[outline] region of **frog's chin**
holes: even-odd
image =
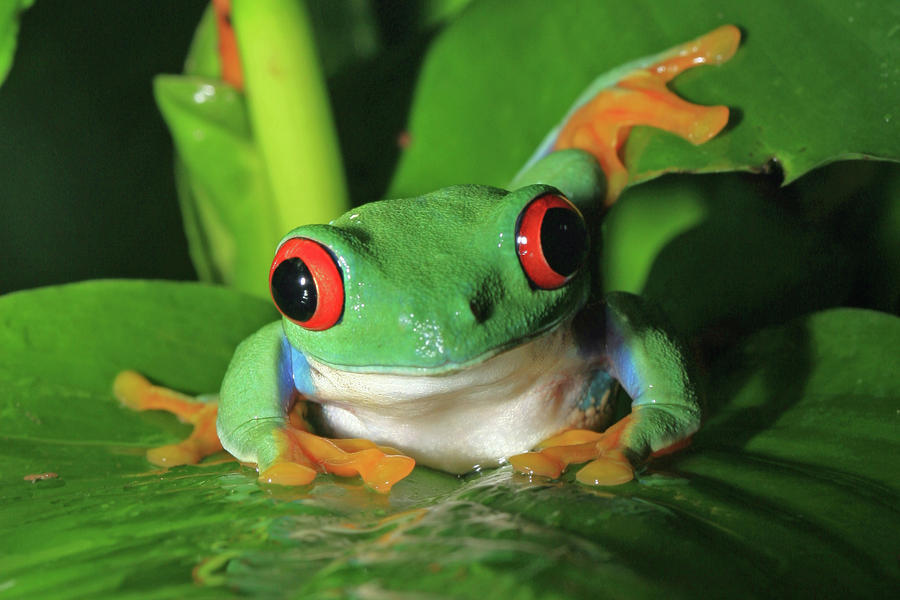
[[[399,361],[391,363],[360,365],[351,365],[333,361],[306,351],[305,355],[315,363],[334,370],[352,373],[389,374],[399,375],[430,376],[448,375],[460,371],[464,371],[490,360],[496,356],[526,345],[537,339],[546,337],[561,329],[568,329],[571,325],[572,318],[554,322],[528,336],[517,338],[494,346],[473,356],[461,359],[445,356],[444,362],[421,366]]]

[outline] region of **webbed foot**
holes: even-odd
[[[668,89],[666,83],[683,71],[702,64],[719,64],[731,59],[740,43],[740,31],[732,25],[725,25],[696,39],[674,48],[658,56],[655,62],[643,68],[636,69],[610,87],[605,87],[577,108],[562,125],[552,146],[552,150],[575,148],[587,151],[594,155],[607,177],[608,186],[606,206],[611,205],[628,183],[628,173],[620,154],[633,126],[644,125],[669,131],[696,145],[704,143],[719,133],[726,126],[730,112],[725,106],[702,106],[685,101]]]
[[[633,414],[629,414],[603,432],[580,429],[567,430],[542,442],[536,452],[529,452],[510,457],[509,461],[518,472],[530,475],[536,475],[557,479],[570,464],[586,463],[576,474],[576,480],[585,485],[613,486],[629,482],[634,478],[634,469],[626,441],[629,431],[637,421]],[[676,451],[690,444],[688,437],[650,455],[656,457]]]
[[[326,472],[345,477],[360,476],[366,485],[381,493],[388,493],[393,485],[407,476],[415,465],[414,459],[403,455],[395,449],[361,439],[331,439],[322,437],[293,426],[286,426],[274,430],[275,457],[260,465],[260,481],[283,485],[301,485],[310,483],[318,472]]]
[[[633,480],[634,469],[622,450],[616,446],[608,432],[600,433],[589,430],[574,429],[566,431],[543,442],[537,451],[520,454],[508,459],[517,471],[531,475],[538,475],[557,479],[570,464],[589,463],[577,472],[576,478],[579,482],[589,485],[618,485]]]
[[[182,422],[193,425],[193,429],[188,438],[181,442],[147,450],[147,457],[150,462],[159,466],[173,466],[196,463],[206,457],[223,449],[216,433],[217,404],[200,401],[192,397],[164,387],[154,385],[136,371],[124,371],[118,374],[113,384],[113,393],[122,404],[134,410],[164,410],[173,414]]]

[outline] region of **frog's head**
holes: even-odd
[[[349,212],[328,225],[306,225],[291,231],[280,244],[270,273],[272,295],[284,317],[285,333],[292,345],[319,361],[344,370],[403,373],[442,373],[471,365],[542,334],[574,314],[587,301],[590,285],[587,230],[580,212],[553,187],[534,184],[512,192],[488,187],[467,185],[447,188],[419,197],[370,203]]]

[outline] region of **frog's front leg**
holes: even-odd
[[[610,293],[606,299],[606,349],[609,371],[621,384],[632,400],[631,413],[601,433],[582,430],[566,431],[544,442],[538,452],[520,455],[509,459],[518,470],[527,473],[556,477],[570,464],[588,462],[575,476],[580,482],[593,485],[614,485],[630,481],[633,477],[633,466],[642,463],[653,453],[661,453],[686,444],[692,434],[699,428],[701,413],[700,402],[695,380],[680,344],[661,327],[653,309],[637,296],[624,293]]]
[[[390,448],[380,447],[367,440],[333,440],[320,437],[308,431],[292,410],[299,396],[313,394],[308,365],[302,353],[292,348],[283,335],[281,323],[277,322],[263,328],[242,343],[236,351],[222,384],[217,428],[223,447],[240,460],[257,463],[261,481],[286,485],[309,484],[320,470],[343,476],[359,474],[367,485],[381,492],[389,491],[392,485],[410,473],[415,461]]]

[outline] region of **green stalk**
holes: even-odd
[[[304,3],[298,0],[232,0],[232,18],[242,63],[250,119],[254,137],[265,161],[279,219],[287,229],[308,223],[327,223],[347,210],[349,205],[339,149],[325,85]]]

